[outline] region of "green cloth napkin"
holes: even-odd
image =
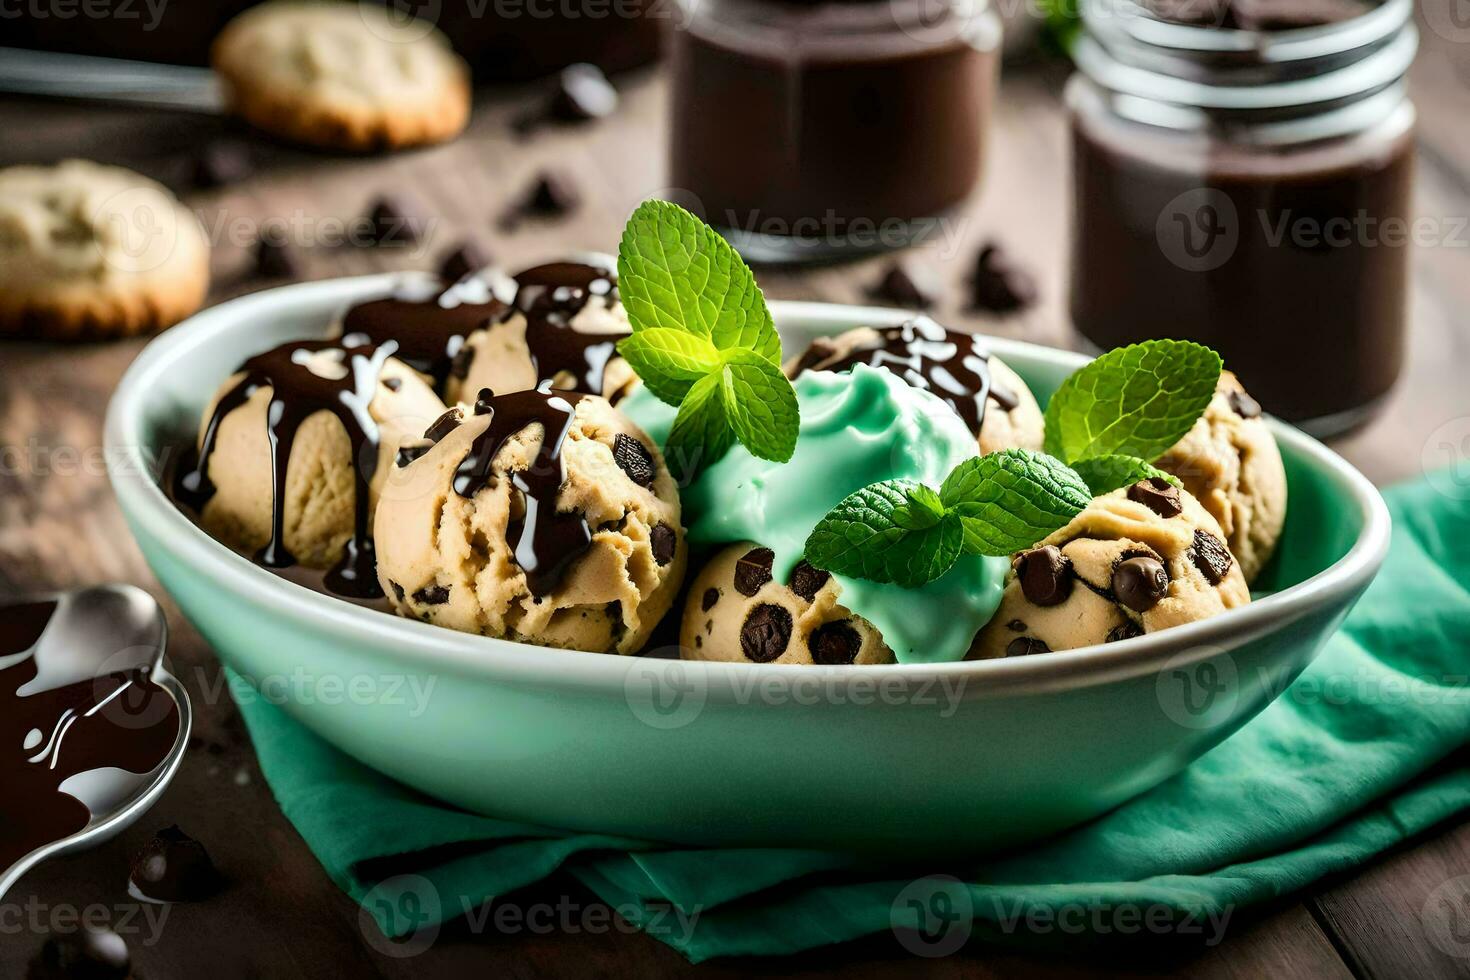
[[[241,705],[267,779],[284,811],[337,884],[365,906],[389,936],[452,918],[564,867],[635,924],[697,961],[716,956],[784,954],[894,929],[911,949],[940,952],[967,938],[1056,947],[1142,929],[1215,937],[1238,909],[1306,887],[1327,874],[1349,869],[1470,806],[1470,728],[1470,501],[1453,498],[1422,482],[1388,492],[1395,528],[1387,564],[1345,626],[1292,688],[1236,734],[1168,782],[1096,820],[1010,857],[947,867],[877,868],[840,853],[774,849],[674,850],[611,836],[576,834],[471,815],[429,800],[348,758],[260,699]]]

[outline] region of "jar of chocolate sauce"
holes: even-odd
[[[1214,347],[1265,408],[1322,437],[1342,432],[1367,419],[1399,375],[1405,342],[1409,227],[1415,112],[1403,82],[1417,46],[1411,0],[1277,0],[1272,4],[1220,0],[1195,24],[1172,20],[1161,0],[1148,12],[1128,0],[1099,0],[1083,8],[1085,31],[1074,52],[1078,69],[1065,92],[1073,130],[1074,204],[1071,307],[1075,326],[1086,339],[1104,349],[1157,337],[1189,338]]]
[[[939,233],[941,217],[969,194],[980,176],[985,136],[997,75],[1001,23],[986,0],[679,0],[682,20],[671,41],[672,103],[670,181],[676,198],[726,234],[751,261],[808,261],[901,247]]]

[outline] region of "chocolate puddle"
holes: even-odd
[[[497,296],[495,284],[484,274],[474,274],[448,286],[419,282],[403,283],[391,296],[360,304],[349,309],[343,319],[344,344],[349,340],[382,346],[390,340],[398,343],[397,357],[421,373],[431,377],[436,388],[442,389],[451,372],[456,356],[474,331],[502,321],[510,311],[510,306]]]
[[[245,376],[221,397],[206,426],[197,461],[193,468],[181,468],[172,488],[176,499],[201,512],[215,490],[207,475],[221,421],[264,386],[273,389],[267,415],[273,471],[272,528],[270,541],[254,557],[255,561],[272,569],[295,565],[295,559],[284,547],[285,496],[287,468],[296,432],[306,419],[318,411],[330,411],[341,423],[351,442],[355,490],[354,530],[341,562],[326,574],[325,584],[336,594],[367,599],[380,596],[371,531],[370,484],[376,469],[379,429],[369,412],[384,362],[398,349],[395,341],[357,343],[350,335],[341,341],[300,341],[285,344],[249,359],[237,370]],[[342,350],[344,373],[340,378],[323,377],[309,369],[304,362],[313,353]]]
[[[833,354],[815,343],[799,360],[795,374],[821,366],[821,370],[840,372],[859,364],[889,369],[912,386],[930,391],[951,406],[977,436],[983,424],[987,398],[993,398],[1005,412],[1018,407],[1017,396],[1003,385],[994,382],[989,367],[989,355],[977,347],[974,336],[947,330],[929,317],[912,319],[898,326],[876,329],[881,339],[875,344],[858,348],[844,357],[825,363]]]
[[[456,471],[452,488],[463,497],[470,498],[491,482],[493,461],[508,439],[532,423],[541,423],[545,432],[530,467],[510,474],[513,487],[524,495],[525,518],[507,525],[506,540],[534,595],[545,595],[556,587],[571,563],[587,550],[592,534],[583,513],[557,511],[556,496],[565,479],[562,449],[581,395],[547,388],[494,396],[483,390],[474,410],[477,415],[490,414],[490,424],[475,439]]]
[[[0,786],[0,869],[12,866],[27,854],[86,829],[95,813],[107,813],[136,794],[171,753],[178,735],[180,718],[174,699],[150,677],[164,646],[161,618],[138,623],[137,608],[126,594],[110,589],[91,589],[64,598],[0,606]]]
[[[596,395],[602,395],[606,365],[616,354],[616,345],[627,333],[598,334],[582,332],[571,327],[572,322],[595,296],[614,303],[618,296],[615,271],[604,267],[580,262],[556,262],[534,267],[518,274],[515,307],[527,318],[526,340],[538,382],[549,380],[565,370],[576,379],[573,390]]]

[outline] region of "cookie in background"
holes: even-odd
[[[456,137],[467,124],[470,107],[469,69],[430,22],[392,16],[386,8],[354,3],[308,3],[278,0],[249,9],[226,25],[212,48],[212,63],[223,84],[229,107],[251,124],[278,137],[331,150],[362,152],[440,143]]]
[[[83,160],[69,160],[53,166],[18,166],[0,170],[0,334],[55,339],[101,339],[145,333],[171,326],[199,309],[209,287],[209,247],[199,220],[161,185],[133,171]]]

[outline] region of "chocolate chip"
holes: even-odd
[[[1112,591],[1122,604],[1137,612],[1145,612],[1154,607],[1168,593],[1169,577],[1162,563],[1153,557],[1138,556],[1124,559],[1114,568],[1111,581]]]
[[[901,263],[892,263],[882,277],[870,290],[872,296],[900,307],[914,309],[929,309],[937,302],[935,286],[925,277],[918,275]]]
[[[389,584],[393,591],[398,601],[401,602],[405,599],[406,592],[403,586],[396,581],[390,580]]]
[[[406,467],[424,455],[433,448],[435,442],[426,439],[422,441],[404,443],[399,446],[395,458],[395,465],[400,468]]]
[[[825,665],[852,664],[861,649],[862,641],[861,635],[845,620],[823,624],[812,633],[809,644],[814,663]]]
[[[1111,629],[1107,635],[1105,642],[1110,643],[1129,639],[1144,635],[1144,630],[1137,624],[1130,620]]]
[[[31,962],[26,975],[29,980],[126,980],[130,972],[130,955],[125,941],[115,932],[109,929],[83,928],[75,932],[53,935],[46,940],[37,956]]]
[[[668,565],[673,559],[675,555],[677,542],[677,535],[673,528],[666,523],[660,522],[650,530],[650,545],[653,556],[656,562],[660,567]]]
[[[618,92],[599,67],[591,64],[582,63],[568,66],[558,75],[558,85],[549,105],[549,115],[562,121],[577,122],[606,117],[616,109],[618,102]]]
[[[1179,488],[1162,477],[1153,477],[1134,484],[1127,490],[1127,499],[1142,504],[1162,518],[1169,519],[1177,516],[1182,513],[1183,507]]]
[[[1013,632],[1021,633],[1025,632],[1028,628],[1027,624],[1023,621],[1019,619],[1014,619],[1007,623],[1007,628]]]
[[[478,416],[490,415],[493,411],[495,395],[492,389],[483,386],[478,392],[473,408],[473,415]]]
[[[1228,403],[1233,411],[1243,419],[1253,419],[1259,417],[1262,413],[1261,405],[1252,397],[1242,390],[1231,390],[1227,396]]]
[[[720,597],[720,593],[717,588],[711,587],[706,589],[702,597],[701,608],[703,612],[707,612],[716,605]]]
[[[1010,313],[1029,307],[1037,301],[1039,291],[1034,277],[1015,262],[1007,252],[995,243],[987,243],[978,254],[972,279],[972,308],[997,313]]]
[[[1025,596],[1031,603],[1040,606],[1055,606],[1065,601],[1072,592],[1075,575],[1071,561],[1055,546],[1048,545],[1025,552],[1018,556],[1013,564]]]
[[[214,893],[221,884],[219,873],[203,845],[173,825],[159,831],[131,860],[130,891],[147,899],[163,902],[181,902],[202,899]]]
[[[654,458],[650,450],[639,440],[624,433],[617,433],[612,447],[614,459],[619,468],[636,484],[645,488],[651,487],[656,477],[656,467]]]
[[[271,235],[260,239],[257,244],[254,253],[255,273],[258,277],[268,279],[300,279],[300,270],[291,252],[285,243],[277,241]]]
[[[1010,641],[1006,648],[1006,656],[1011,657],[1018,657],[1051,652],[1049,646],[1044,642],[1033,637],[1018,637]]]
[[[794,567],[790,577],[789,583],[791,590],[808,602],[813,602],[817,594],[830,578],[830,573],[816,568],[803,559]]]
[[[413,595],[413,600],[419,604],[428,605],[440,605],[448,602],[450,594],[450,587],[436,584],[419,589]]]
[[[554,170],[540,172],[535,179],[526,195],[522,208],[525,213],[550,217],[561,216],[574,210],[581,204],[581,196],[575,184],[565,174]]]
[[[740,640],[743,653],[751,661],[765,663],[775,660],[786,650],[792,630],[792,618],[790,612],[783,607],[767,603],[763,603],[754,607],[747,616],[741,630]]]
[[[757,547],[752,549],[737,561],[734,576],[734,587],[743,595],[750,597],[756,595],[764,585],[772,580],[772,569],[774,554],[770,548]]]
[[[467,344],[454,353],[449,374],[457,380],[464,380],[468,375],[471,364],[475,356],[475,349]]]
[[[211,755],[223,755],[227,747],[216,741],[198,736],[191,735],[186,746],[189,751],[203,750]]]
[[[1207,531],[1195,529],[1193,543],[1189,553],[1192,562],[1212,585],[1218,585],[1226,578],[1233,564],[1234,559],[1224,542]]]
[[[573,210],[580,205],[581,195],[577,187],[567,176],[556,171],[549,171],[542,174],[534,186],[528,202],[529,206],[537,213],[559,215]]]
[[[386,193],[375,201],[368,214],[372,244],[383,246],[405,246],[417,242],[426,228],[426,223],[402,197]]]
[[[491,265],[492,260],[488,252],[476,241],[471,239],[461,243],[452,251],[442,258],[439,268],[439,277],[446,282],[456,282]]]
[[[443,413],[438,419],[427,428],[423,437],[436,444],[463,423],[463,410],[457,406]]]
[[[237,183],[249,178],[255,169],[249,150],[241,143],[230,141],[216,141],[206,145],[194,159],[191,177],[192,185],[199,189],[216,189]]]

